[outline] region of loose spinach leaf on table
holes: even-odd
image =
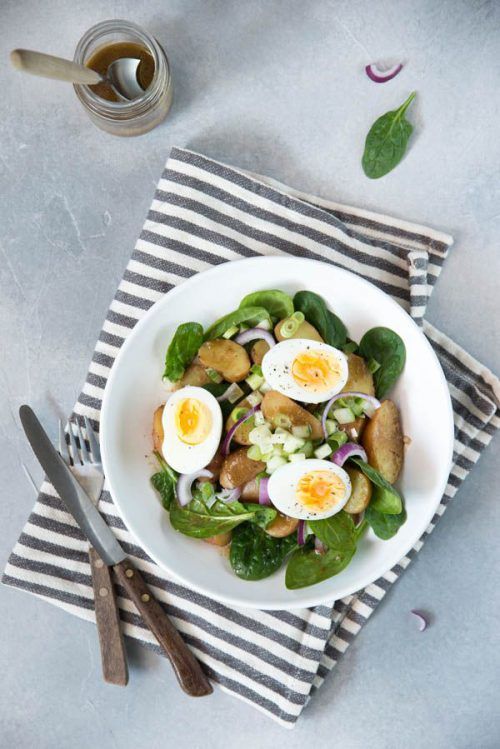
[[[221,337],[228,330],[243,323],[253,328],[261,322],[266,321],[271,327],[272,321],[269,312],[263,307],[255,306],[253,307],[246,307],[238,309],[217,320],[205,333],[205,340],[211,340]]]
[[[293,301],[295,309],[302,312],[308,322],[316,328],[326,343],[337,348],[341,348],[347,343],[347,330],[343,322],[332,312],[327,307],[323,299],[318,295],[313,292],[305,291],[300,291],[295,294]]]
[[[170,506],[170,520],[173,527],[185,535],[196,538],[206,538],[230,531],[238,525],[246,521],[253,523],[258,526],[269,524],[276,516],[276,511],[272,508],[266,508],[266,512],[262,514],[262,506],[255,504],[245,505],[237,501],[228,503],[217,500],[209,508],[201,498],[194,496],[191,502],[186,507],[181,507],[178,502],[173,502]]]
[[[246,295],[239,305],[240,309],[251,307],[261,307],[266,309],[273,320],[276,321],[286,318],[293,314],[294,310],[293,302],[290,296],[281,290],[266,290],[259,291]]]
[[[350,547],[344,550],[330,549],[322,554],[317,553],[309,541],[306,545],[294,551],[288,562],[285,577],[285,584],[288,589],[298,589],[312,585],[328,579],[337,574],[347,567],[351,560],[355,550]]]
[[[403,506],[403,501],[398,491],[373,467],[358,457],[354,457],[350,459],[367,477],[375,486],[383,492],[379,494],[379,501],[381,506],[383,504],[392,508],[392,514],[399,514]],[[381,510],[384,512],[388,512],[388,510]]]
[[[160,470],[151,477],[151,482],[156,491],[160,494],[164,508],[168,511],[176,495],[177,473],[170,467],[159,453],[154,452],[160,466]]]
[[[364,151],[362,159],[362,167],[367,177],[374,179],[380,178],[395,168],[404,156],[413,127],[405,118],[405,113],[416,95],[416,92],[412,92],[406,101],[397,109],[386,113],[377,119],[370,129],[366,138]]]
[[[269,576],[279,569],[284,559],[297,544],[297,538],[295,533],[283,538],[273,538],[255,524],[244,523],[233,530],[229,559],[232,569],[238,577],[247,580],[259,580]]]
[[[382,399],[392,389],[404,367],[406,356],[405,344],[399,335],[387,327],[375,327],[365,333],[359,345],[359,352],[367,362],[373,360],[379,365],[373,374],[377,398]]]
[[[203,328],[199,323],[193,322],[188,322],[179,325],[168,348],[165,361],[164,377],[173,382],[177,382],[183,375],[186,367],[192,362],[203,342]]]
[[[405,508],[398,514],[389,514],[380,512],[374,508],[370,504],[365,511],[364,518],[379,538],[387,540],[393,537],[406,520],[407,516]]]

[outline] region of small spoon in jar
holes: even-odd
[[[65,59],[33,51],[22,49],[15,49],[10,54],[11,63],[18,70],[39,76],[84,85],[95,85],[103,82],[108,84],[122,101],[131,101],[143,95],[144,91],[137,79],[137,70],[140,60],[135,58],[121,58],[111,62],[104,77],[92,69]]]

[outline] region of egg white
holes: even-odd
[[[350,478],[344,469],[327,460],[315,459],[308,459],[301,461],[287,464],[279,468],[270,475],[267,490],[274,507],[282,513],[291,517],[304,520],[318,520],[333,516],[345,506],[351,494],[352,488]],[[310,472],[320,470],[327,470],[337,475],[341,480],[345,488],[344,497],[332,508],[323,512],[315,512],[307,509],[296,499],[296,487],[301,477]]]
[[[218,448],[221,438],[223,422],[220,406],[215,397],[204,388],[192,386],[187,386],[172,393],[165,405],[162,418],[164,437],[162,452],[165,459],[172,468],[180,473],[191,473],[205,467],[214,456]],[[189,445],[182,441],[177,433],[175,422],[176,408],[179,402],[187,398],[192,398],[201,401],[208,409],[211,415],[212,423],[209,435],[199,445]]]
[[[348,366],[347,359],[343,352],[327,344],[305,339],[289,339],[279,343],[268,351],[265,355],[262,362],[262,372],[267,383],[274,389],[294,400],[310,403],[320,403],[328,400],[342,390],[348,380]],[[302,387],[294,378],[292,372],[292,366],[296,357],[306,351],[328,354],[336,359],[340,368],[340,376],[335,386],[319,391],[313,392]]]

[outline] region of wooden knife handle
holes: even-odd
[[[95,605],[95,614],[100,646],[103,676],[106,682],[117,685],[124,686],[128,684],[128,669],[125,650],[120,622],[119,609],[113,585],[111,568],[106,565],[91,546],[89,550]]]
[[[177,678],[184,691],[191,696],[202,696],[210,694],[213,690],[208,679],[202,669],[200,664],[186,644],[146,584],[142,576],[128,558],[113,567],[119,581],[128,593],[143,619],[145,623],[154,635],[170,660]]]

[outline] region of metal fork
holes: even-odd
[[[106,682],[124,686],[128,683],[128,670],[126,656],[120,622],[119,611],[113,584],[111,568],[107,567],[94,549],[89,546],[89,559],[91,568],[95,606],[95,613],[100,645],[103,675]],[[80,424],[67,423],[69,446],[66,440],[65,431],[61,421],[59,421],[59,453],[97,507],[102,492],[104,477],[98,439],[88,418],[84,416],[84,424],[89,445],[88,449]]]

